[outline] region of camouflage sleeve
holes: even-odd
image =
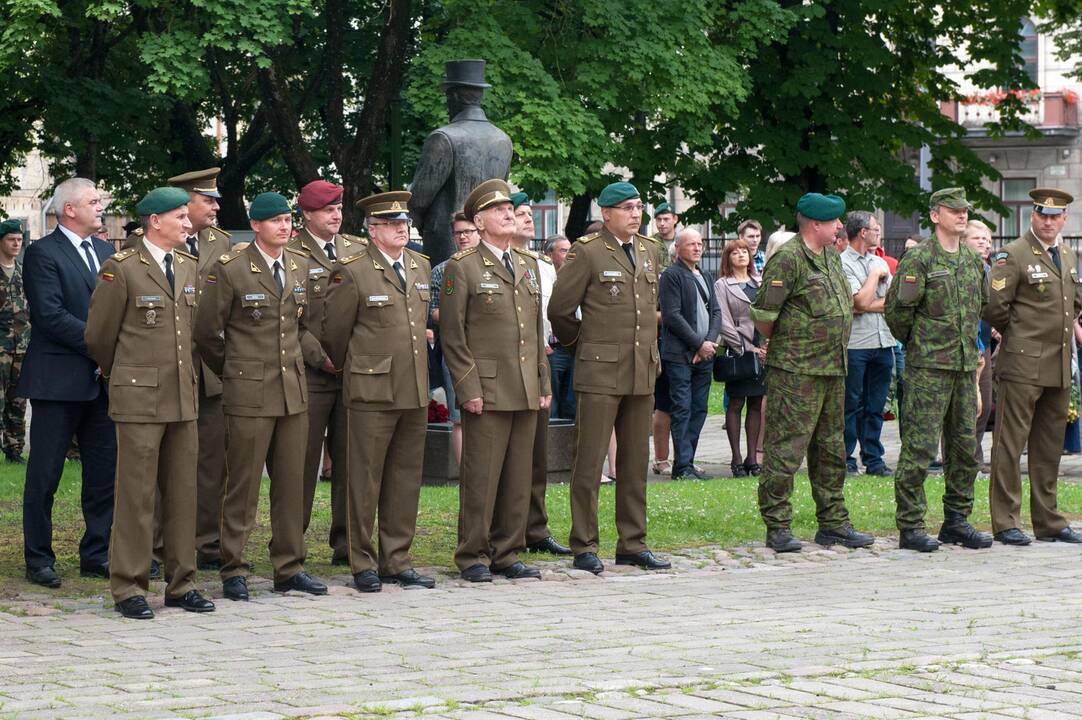
[[[922,264],[914,253],[910,252],[903,256],[899,261],[894,278],[888,290],[884,310],[884,317],[894,337],[904,344],[908,342],[911,332],[916,311],[924,295],[925,275]]]
[[[987,303],[984,307],[983,318],[995,329],[1000,333],[1004,333],[1009,322],[1010,312],[1017,291],[1019,275],[1019,268],[1017,263],[1008,251],[1001,251],[996,253],[990,258],[992,267],[989,274]]]
[[[772,257],[764,268],[759,291],[751,308],[751,317],[755,322],[773,322],[777,320],[782,307],[791,295],[799,273],[795,260],[789,253],[781,253]]]

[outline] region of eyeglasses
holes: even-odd
[[[462,230],[456,230],[451,234],[455,237],[460,237],[471,234],[477,232],[476,228],[472,228],[468,229]]]
[[[614,206],[613,209],[631,213],[642,213],[644,209],[644,205],[641,203],[634,203],[622,205]]]

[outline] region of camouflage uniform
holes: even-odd
[[[982,307],[987,303],[983,265],[978,255],[963,244],[957,254],[944,251],[934,235],[902,256],[886,300],[885,317],[893,335],[904,345],[906,358],[905,389],[900,414],[902,447],[895,476],[896,520],[899,530],[923,530],[926,501],[924,486],[928,466],[935,458],[941,436],[946,439],[944,511],[968,517],[973,507],[973,488],[978,466],[975,458],[976,388],[974,377],[978,359],[977,336]]]
[[[2,447],[4,454],[10,458],[22,456],[25,439],[25,399],[15,397],[15,389],[19,379],[23,358],[29,339],[29,318],[27,302],[23,287],[21,262],[16,261],[14,272],[10,278],[0,269],[0,415],[2,419],[3,437]]]
[[[765,456],[758,492],[760,512],[768,529],[789,528],[792,517],[790,498],[794,476],[805,454],[820,530],[838,530],[850,525],[842,491],[846,475],[844,436],[844,386],[847,369],[847,345],[852,322],[851,292],[836,251],[828,248],[816,256],[798,236],[780,248],[764,268],[762,288],[750,310],[755,321],[775,323],[766,359],[769,400],[766,407]]]

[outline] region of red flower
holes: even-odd
[[[445,423],[449,421],[450,415],[448,409],[445,405],[438,402],[434,399],[431,399],[428,408],[428,423]]]

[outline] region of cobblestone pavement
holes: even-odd
[[[569,569],[566,562],[543,563],[545,579],[470,588],[441,574],[439,589],[361,596],[337,577],[328,598],[274,594],[259,580],[252,603],[219,602],[217,613],[199,616],[161,607],[157,594],[154,622],[126,621],[97,601],[21,597],[0,609],[0,716],[16,718],[83,717],[135,718],[222,717],[259,720],[283,717],[402,717],[535,720],[667,718],[859,718],[1046,719],[1082,717],[1082,559],[1079,548],[1056,543],[973,552],[951,547],[929,556],[898,550],[888,538],[867,551],[832,551],[807,545],[800,555],[778,556],[758,545],[734,550],[698,549],[674,557],[675,571],[655,575],[618,567],[598,578]]]

